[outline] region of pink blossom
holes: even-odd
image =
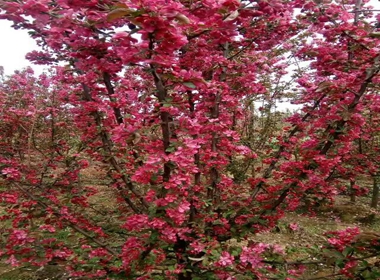
[[[272,245],[272,249],[274,253],[281,254],[285,254],[285,252],[283,246],[277,244],[273,244],[275,245]]]
[[[206,247],[205,244],[202,243],[197,241],[192,241],[194,242],[190,243],[190,246],[194,252],[194,253],[198,253],[202,252],[205,248]]]
[[[186,216],[180,207],[176,209],[166,209],[166,212],[167,216],[171,218],[175,223],[175,224],[180,225],[186,220]]]
[[[27,238],[27,232],[23,230],[20,230],[14,229],[12,233],[12,235],[16,240],[21,241],[25,241]]]
[[[184,213],[190,210],[190,203],[188,201],[184,201],[179,205],[178,210],[178,212],[183,213]]]
[[[160,229],[164,228],[167,224],[166,222],[158,218],[155,218],[148,224],[152,227],[156,229]]]
[[[146,215],[140,214],[136,214],[128,217],[126,223],[122,226],[129,230],[141,230],[145,228],[148,224],[149,220],[149,217]]]
[[[39,227],[41,230],[45,230],[51,233],[54,233],[56,230],[53,226],[49,225],[44,224],[46,225],[42,225]]]
[[[230,266],[233,264],[234,258],[234,257],[227,252],[225,251],[223,251],[218,262],[217,263],[218,265],[223,267]]]
[[[4,261],[8,264],[11,264],[12,267],[15,267],[19,265],[19,261],[16,259],[14,255],[11,255],[8,260]]]
[[[348,228],[344,230],[334,232],[330,232],[335,235],[335,236],[328,239],[328,242],[332,245],[338,250],[343,251],[345,247],[353,242],[355,237],[360,233],[360,230],[356,227],[354,228]]]
[[[2,193],[1,195],[1,199],[6,202],[12,204],[16,204],[18,200],[18,195],[16,194]]]
[[[299,227],[297,223],[291,223],[290,222],[289,227],[292,231],[296,231],[300,228]]]
[[[97,248],[97,249],[92,250],[89,255],[90,258],[100,257],[104,257],[108,255],[108,253],[105,249],[101,248]]]
[[[261,265],[261,263],[260,265],[262,259],[260,256],[261,253],[265,252],[265,251],[269,246],[269,245],[262,243],[258,243],[260,244],[257,244],[252,247],[244,247],[242,248],[242,252],[240,256],[240,259],[243,264],[250,264],[254,267],[257,267]]]
[[[19,171],[19,170],[15,169],[17,168],[6,167],[1,170],[1,173],[7,177],[8,179],[12,179],[15,180],[20,179],[21,175]]]
[[[53,253],[54,256],[57,257],[64,259],[65,259],[71,256],[73,253],[72,251],[66,248],[61,248],[63,249],[55,250]]]
[[[173,228],[169,227],[164,228],[161,232],[161,235],[162,233],[164,239],[168,240],[170,242],[176,242],[177,240],[176,232]]]

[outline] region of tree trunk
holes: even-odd
[[[371,205],[372,208],[377,208],[379,198],[380,180],[380,174],[375,174],[377,175],[373,176],[373,191]]]
[[[357,202],[356,201],[356,197],[354,188],[355,182],[355,180],[350,180],[350,188],[349,192],[350,196],[350,201],[353,203]]]

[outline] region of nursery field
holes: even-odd
[[[380,280],[380,219],[378,209],[380,190],[380,11],[371,1],[355,0],[73,0],[0,0],[0,20],[8,20],[15,31],[25,31],[40,48],[25,55],[31,63],[48,67],[38,76],[31,66],[8,75],[0,64],[0,280],[75,279],[186,280],[318,280]]]

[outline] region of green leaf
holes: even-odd
[[[234,248],[232,251],[232,255],[236,257],[240,255],[242,251],[242,249],[238,247],[239,248]]]
[[[169,272],[170,271],[174,271],[176,269],[175,265],[171,265],[169,266],[168,267]]]
[[[260,225],[267,225],[267,221],[263,219],[259,219],[258,222]]]
[[[156,182],[158,179],[158,175],[154,173],[154,174],[151,175],[151,181]]]
[[[202,261],[202,265],[206,267],[207,266],[208,266],[210,262],[208,258],[204,258]]]
[[[220,255],[220,254],[217,250],[213,249],[215,250],[211,250],[211,255],[214,256],[219,257]]]
[[[343,250],[342,254],[346,257],[350,255],[355,251],[354,248],[350,247],[347,247]]]
[[[333,255],[334,256],[337,258],[342,259],[344,259],[344,255],[338,251],[331,251],[331,252]]]
[[[361,275],[364,279],[371,279],[372,275],[371,277],[371,272],[369,270],[365,270]]]
[[[176,147],[174,145],[170,145],[165,151],[169,153],[172,153],[176,151]]]
[[[149,238],[149,240],[151,243],[155,243],[158,239],[159,235],[159,233],[155,231],[153,232],[152,232]]]
[[[225,224],[223,222],[219,220],[216,220],[211,223],[214,225],[219,225],[223,226]]]
[[[343,259],[345,258],[343,254],[338,251],[334,250],[324,249],[323,252],[324,256],[331,258],[338,259]]]
[[[194,89],[196,88],[196,85],[191,82],[184,82],[183,85],[185,85],[187,87]]]

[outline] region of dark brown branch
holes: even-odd
[[[201,172],[200,170],[201,166],[199,149],[198,151],[194,156],[194,165],[198,168],[198,172],[194,174],[194,185],[198,187],[201,183]],[[190,91],[187,91],[188,96],[188,100],[190,113],[192,118],[194,118],[195,114],[195,105],[193,93],[189,90]],[[190,213],[188,223],[189,221],[189,223],[191,227],[195,219],[196,211],[197,211],[195,206],[194,203],[193,199],[191,199],[190,204],[191,204],[190,209]],[[193,139],[197,139],[198,137],[199,136],[195,135],[194,134]]]
[[[109,99],[112,103],[116,103],[117,99],[114,97],[115,91],[113,86],[112,86],[110,74],[108,72],[104,72],[103,75],[103,79],[106,86],[107,91]],[[124,123],[124,121],[120,108],[116,107],[113,107],[114,114],[117,122],[119,125],[123,123]],[[139,154],[134,150],[132,150],[133,156],[139,166],[142,166],[143,162],[139,159]],[[135,144],[132,140],[131,142],[133,143],[127,143],[130,144]]]
[[[217,205],[220,203],[220,194],[218,190],[218,183],[220,176],[219,172],[216,166],[212,166],[210,172],[211,185],[207,191],[207,197],[210,201],[214,201]],[[215,95],[215,98],[213,106],[211,109],[211,119],[215,119],[219,118],[220,112],[221,93],[217,92]],[[217,153],[218,151],[217,145],[219,141],[218,132],[212,132],[211,149],[212,153]],[[225,43],[223,47],[224,51],[223,52],[223,56],[227,59],[229,52],[229,43]],[[220,81],[223,82],[226,80],[226,69],[223,68],[220,78]]]
[[[103,78],[107,91],[109,99],[112,103],[116,102],[116,98],[114,97],[115,91],[114,93],[114,88],[111,83],[111,78],[109,73],[108,72],[104,72],[103,74]],[[123,122],[123,118],[119,107],[113,107],[114,114],[116,118],[116,120],[118,124],[122,124]]]
[[[171,115],[165,111],[161,111],[160,114],[161,124],[162,136],[163,146],[165,154],[171,154],[168,150],[170,146],[171,135],[172,135],[170,127],[170,123],[172,119]],[[162,107],[166,100],[167,96],[167,91],[161,78],[157,72],[154,63],[150,64],[150,69],[153,76],[154,81],[157,91],[157,97],[159,102]],[[164,163],[163,182],[169,182],[171,174],[171,167],[169,162]],[[154,43],[153,34],[150,34],[149,50],[150,50],[149,56],[151,59],[154,48]]]

